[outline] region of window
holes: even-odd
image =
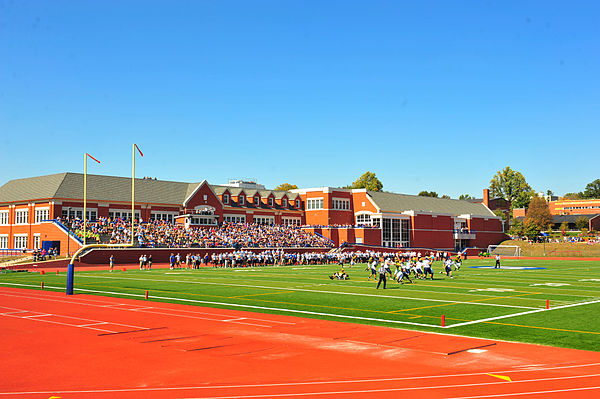
[[[39,234],[35,234],[34,237],[34,249],[40,249],[41,246],[40,245],[41,238]]]
[[[274,205],[273,197],[269,197],[268,199],[268,203],[270,207],[273,207]]]
[[[225,204],[229,204],[229,194],[223,194],[223,203]]]
[[[382,233],[382,237],[383,245],[389,247],[409,247],[409,241],[408,220],[402,219],[398,219],[384,218],[383,221]]]
[[[296,208],[300,208],[300,200],[296,200],[295,203],[296,203],[295,207],[296,205]]]
[[[24,235],[20,234],[21,235],[15,235],[14,238],[14,248],[17,249],[26,249],[27,247],[28,236],[25,233]]]
[[[245,198],[242,194],[242,196],[239,196],[239,205],[244,206],[245,204]]]
[[[192,217],[191,219],[191,223],[195,225],[216,225],[217,223],[215,218],[197,217]]]
[[[258,207],[260,203],[260,197],[256,196],[255,198],[254,196],[254,206]]]
[[[224,221],[228,223],[244,223],[246,222],[246,218],[245,215],[224,215]]]
[[[8,235],[0,235],[0,248],[3,249],[7,249],[8,247]]]
[[[27,224],[28,222],[28,210],[26,209],[15,210],[15,224]]]
[[[7,210],[5,211],[0,211],[0,225],[8,225],[9,219],[9,211]]]
[[[43,221],[43,220],[47,220],[49,217],[49,208],[36,208],[35,211],[35,223],[39,223]]]
[[[323,209],[323,198],[313,198],[311,199],[307,199],[306,204],[307,202],[307,210]]]
[[[407,247],[410,245],[409,238],[409,220],[402,220],[401,244],[402,247]]]
[[[332,208],[338,210],[346,210],[350,209],[350,200],[348,199],[335,199],[335,197],[332,201]]]
[[[285,225],[291,225],[300,226],[301,224],[301,218],[297,218],[283,217],[282,220],[282,224]]]
[[[254,217],[253,219],[253,223],[257,224],[268,225],[273,225],[275,222],[275,218],[273,217],[266,217],[262,216],[264,217]]]
[[[356,224],[359,225],[371,225],[371,216],[368,214],[361,214],[356,216]]]
[[[174,218],[179,214],[176,212],[161,212],[155,211],[157,212],[152,211],[150,216],[150,220],[162,220],[170,222],[174,222]],[[110,216],[109,212],[109,217],[113,218],[115,216]],[[136,215],[137,217],[137,212]]]

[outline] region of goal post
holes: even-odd
[[[509,245],[489,245],[487,251],[492,255],[510,256],[515,257],[521,257],[521,249],[519,246]]]

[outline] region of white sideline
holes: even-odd
[[[444,328],[451,328],[474,324],[501,319],[519,316],[523,315],[536,313],[545,311],[562,309],[566,308],[579,306],[591,304],[596,303],[600,303],[600,299],[595,301],[592,301],[572,304],[555,307],[548,309],[541,309],[514,314],[510,315],[506,315],[489,318],[477,320],[462,323],[452,324]]]
[[[429,302],[456,303],[462,304],[499,307],[503,307],[525,309],[540,309],[535,307],[496,304],[492,303],[457,301],[426,298],[417,298],[401,296],[380,295],[372,294],[319,290],[302,289],[290,287],[274,287],[254,285],[234,284],[220,283],[197,281],[165,280],[153,279],[152,282],[174,282],[192,284],[198,284],[241,287],[266,289],[305,292],[320,293],[338,295],[344,295],[382,298],[406,300],[413,300]],[[81,275],[78,277],[95,278],[116,279],[121,280],[144,281],[149,281],[146,279],[128,278],[105,276],[91,276]]]

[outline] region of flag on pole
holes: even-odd
[[[143,154],[137,145],[138,144],[134,144],[135,147],[138,151],[143,158]]]
[[[85,154],[90,157],[92,159],[98,163],[100,163],[100,161],[99,161],[88,153]]]

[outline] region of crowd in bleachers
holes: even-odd
[[[186,228],[182,225],[160,220],[155,220],[135,224],[135,233],[136,243],[143,247],[184,248],[194,247],[201,248],[230,248],[253,247],[270,248],[293,247],[333,247],[332,241],[327,238],[307,232],[297,226],[285,225],[266,225],[243,223],[224,223],[218,226],[202,228]],[[114,244],[131,242],[131,224],[129,220],[100,218],[96,221],[86,223],[86,242],[98,242]],[[62,220],[65,225],[79,236],[83,238],[83,221],[80,219]]]

